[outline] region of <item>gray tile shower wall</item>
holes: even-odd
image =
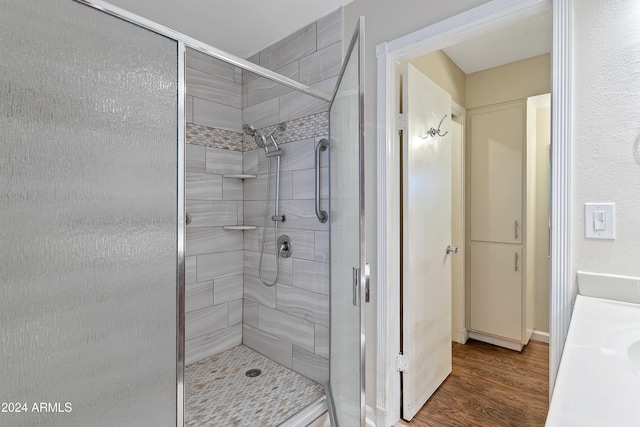
[[[328,244],[328,224],[321,224],[315,216],[314,195],[315,184],[314,149],[318,141],[325,136],[319,133],[318,136],[279,144],[282,150],[281,173],[280,213],[286,216],[286,221],[279,226],[277,235],[289,235],[293,251],[292,258],[280,259],[278,282],[274,287],[266,287],[259,279],[259,262],[264,223],[268,173],[267,159],[262,148],[243,152],[245,173],[257,174],[257,179],[244,181],[244,223],[258,228],[244,233],[244,300],[243,341],[245,345],[273,359],[303,375],[322,383],[328,380],[329,283]],[[266,282],[273,282],[276,270],[274,223],[269,220],[267,224],[262,273]],[[271,194],[273,199],[275,180],[273,176],[276,161],[272,161]],[[321,187],[328,188],[328,173],[323,173]],[[327,165],[327,152],[323,152],[322,165]],[[269,208],[269,216],[274,211],[273,202]]]
[[[186,58],[186,90],[187,94],[186,101],[187,123],[202,125],[212,128],[242,132],[242,72],[236,67],[192,49],[187,49]]]
[[[187,107],[186,152],[186,209],[192,220],[186,229],[186,279],[185,312],[186,363],[190,364],[240,344],[242,340],[242,317],[244,245],[242,232],[223,230],[223,225],[239,225],[243,220],[243,184],[241,179],[224,177],[225,175],[242,173],[242,73],[235,67],[188,48],[186,57]]]
[[[242,181],[234,178],[226,178],[224,174],[237,174],[242,172],[242,152],[222,148],[186,143],[187,170],[186,175],[186,210],[192,221],[186,228],[186,278],[185,313],[186,364],[192,363],[240,344],[242,340],[243,265],[244,244],[241,232],[224,230],[223,225],[237,225],[243,221]],[[196,132],[193,126],[188,126],[187,134],[193,142]],[[210,138],[209,145],[215,145],[215,138]]]
[[[288,130],[277,135],[282,150],[281,173],[280,210],[288,219],[278,228],[278,235],[287,234],[292,240],[293,257],[280,260],[279,278],[276,287],[267,287],[259,280],[259,263],[268,179],[271,175],[271,199],[275,191],[275,160],[272,166],[272,175],[268,174],[268,162],[263,149],[257,148],[242,152],[217,147],[226,144],[215,140],[216,129],[207,129],[208,139],[200,137],[202,145],[187,143],[187,213],[192,217],[186,232],[186,360],[189,364],[237,345],[241,342],[305,376],[322,383],[327,380],[328,370],[329,287],[328,224],[321,224],[315,217],[314,197],[315,182],[314,147],[327,133],[327,112],[286,123]],[[275,276],[275,240],[273,222],[268,220],[263,263],[263,276],[270,282]],[[323,205],[327,206],[328,172],[323,168],[321,188]],[[256,230],[238,231],[223,230],[222,225],[255,225]],[[256,179],[227,178],[225,174],[256,174]],[[192,142],[202,130],[189,126],[186,133]],[[327,151],[321,157],[321,165],[328,165]],[[269,215],[274,209],[273,201],[269,207]],[[301,140],[290,140],[301,136]]]
[[[333,92],[342,63],[342,8],[337,10],[248,58],[248,60],[329,94]],[[271,82],[247,71],[243,71],[243,123],[250,123],[257,129],[327,111],[327,103],[299,92],[291,90],[280,85],[275,85]]]
[[[328,224],[322,224],[315,218],[314,195],[314,147],[328,132],[328,103],[292,90],[192,50],[187,50],[187,210],[193,221],[187,226],[186,291],[186,363],[190,364],[241,343],[302,374],[323,384],[328,378],[329,318],[329,245]],[[254,62],[329,93],[333,91],[341,65],[341,32],[342,10],[340,9],[253,56]],[[282,163],[280,212],[288,217],[277,233],[291,236],[293,256],[282,260],[277,286],[267,287],[260,282],[258,268],[264,219],[268,166],[264,151],[242,132],[242,123],[249,123],[262,132],[281,122],[286,122],[287,130],[274,135],[283,150]],[[264,278],[272,281],[275,273],[275,242],[273,222],[268,220],[263,269]],[[257,230],[239,231],[223,230],[222,225],[254,224]],[[325,169],[322,188],[325,207],[328,194],[328,174]],[[228,178],[225,174],[257,174],[257,179]],[[325,151],[321,165],[328,165]]]
[[[280,122],[287,123],[287,129],[275,135],[284,153],[281,160],[280,212],[288,219],[278,228],[278,235],[287,234],[291,239],[293,253],[291,258],[281,259],[278,283],[272,287],[263,286],[259,278],[260,249],[263,233],[268,173],[268,161],[262,149],[258,149],[251,138],[245,136],[243,157],[244,173],[257,174],[257,179],[244,181],[244,223],[257,226],[256,230],[244,231],[244,284],[243,341],[245,345],[318,382],[324,383],[328,380],[329,316],[329,245],[328,224],[321,224],[315,216],[314,196],[315,190],[314,148],[318,141],[328,135],[328,103],[285,88],[243,71],[243,122],[265,130]],[[333,92],[342,63],[341,23],[343,11],[339,9],[258,53],[248,60],[329,93]],[[263,277],[270,282],[275,276],[275,239],[273,222],[268,220],[263,263]],[[328,197],[328,173],[322,173],[323,199]],[[320,162],[326,166],[328,153],[324,152]],[[269,216],[274,209],[273,202],[269,208]],[[275,171],[275,158],[271,167]]]

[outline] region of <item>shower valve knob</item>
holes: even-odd
[[[278,238],[277,243],[279,254],[282,258],[287,258],[291,256],[293,251],[290,238],[286,235],[283,235]]]

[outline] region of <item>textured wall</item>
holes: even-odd
[[[634,0],[603,1],[602,0],[574,1],[574,71],[573,213],[572,261],[574,270],[579,270],[640,276],[640,146],[640,82],[640,3]],[[584,239],[584,204],[588,202],[616,202],[616,240]]]

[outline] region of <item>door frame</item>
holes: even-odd
[[[572,22],[573,0],[495,0],[396,39],[377,45],[377,168],[378,172],[377,193],[377,263],[378,267],[377,288],[377,329],[378,335],[376,393],[377,425],[384,427],[392,425],[400,418],[400,378],[397,367],[397,356],[399,352],[400,314],[399,282],[401,265],[397,248],[400,222],[399,189],[400,159],[399,140],[396,123],[399,106],[399,74],[397,63],[408,60],[501,28],[544,11],[552,10],[553,31],[551,77],[552,98],[551,119],[552,152],[551,205],[550,318],[550,335],[549,390],[551,396],[571,316],[571,188],[572,112]]]

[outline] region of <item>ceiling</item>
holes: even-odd
[[[252,0],[180,0],[107,0],[113,5],[158,23],[241,58],[246,58],[312,22],[349,3],[354,0],[270,0],[266,1]],[[442,50],[467,74],[550,52],[551,48],[551,13],[547,12],[496,32],[494,32]]]
[[[551,12],[547,11],[539,15],[528,18],[514,25],[508,26],[498,31],[490,33],[444,49],[443,50],[452,61],[466,74],[472,73],[551,52],[552,41]]]

